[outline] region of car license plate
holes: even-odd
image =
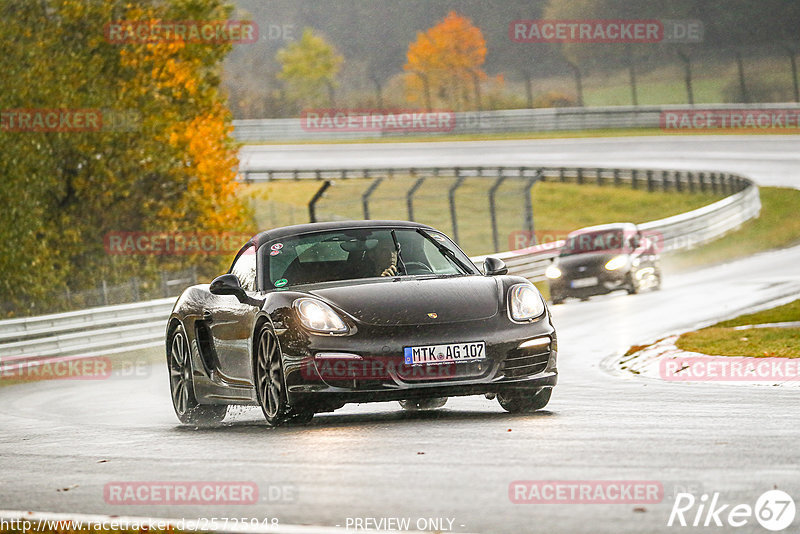
[[[481,360],[486,358],[484,342],[470,342],[462,343],[408,347],[404,347],[404,356],[405,364],[410,365],[453,363]]]
[[[590,277],[588,278],[576,279],[571,282],[571,288],[584,288],[598,285],[598,277]]]

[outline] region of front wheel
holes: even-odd
[[[640,289],[640,282],[638,278],[634,272],[630,272],[628,276],[628,286],[626,290],[629,294],[635,294],[639,293]]]
[[[511,413],[521,413],[532,412],[544,408],[549,402],[553,388],[543,388],[532,395],[528,393],[501,393],[496,396],[502,408]]]
[[[171,395],[174,410],[179,420],[186,424],[216,424],[223,420],[227,412],[227,405],[200,405],[195,397],[193,383],[189,343],[183,326],[179,325],[173,332],[167,353],[168,366],[169,370]]]
[[[314,411],[303,409],[292,409],[288,403],[283,370],[281,350],[276,335],[269,327],[264,327],[259,335],[258,342],[256,346],[255,379],[257,398],[267,421],[272,426],[278,426],[287,422],[303,424],[309,422],[314,416]]]

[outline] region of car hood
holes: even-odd
[[[497,278],[480,276],[466,276],[462,277],[385,280],[379,280],[352,285],[311,289],[309,293],[327,300],[353,316],[357,321],[372,325],[406,325],[459,322],[486,319],[498,314],[501,297],[500,286]]]
[[[580,267],[585,267],[590,270],[601,268],[610,260],[620,254],[603,252],[601,253],[584,253],[567,256],[559,256],[557,264],[562,270],[572,271],[576,270]]]

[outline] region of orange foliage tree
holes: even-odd
[[[56,292],[94,287],[102,279],[112,283],[127,282],[132,275],[159,284],[158,271],[199,267],[201,277],[218,273],[231,255],[179,255],[123,256],[106,254],[103,237],[113,232],[253,232],[251,210],[236,194],[237,145],[232,138],[231,117],[219,88],[222,61],[232,47],[230,43],[178,41],[169,39],[115,43],[105,37],[103,27],[113,20],[145,21],[226,20],[233,9],[219,0],[165,1],[160,0],[88,2],[81,0],[6,0],[0,3],[2,53],[0,58],[0,109],[80,109],[103,110],[103,127],[92,131],[0,131],[6,156],[0,159],[0,206],[0,308],[7,302],[17,309],[53,311],[49,296]],[[131,119],[123,124],[105,123],[111,115]]]
[[[407,62],[404,66],[406,98],[410,103],[423,104],[428,108],[443,105],[455,110],[464,110],[472,103],[475,108],[480,108],[480,93],[481,83],[487,79],[487,75],[482,69],[487,51],[485,40],[480,29],[472,24],[469,19],[451,11],[444,19],[424,33],[418,33],[416,41],[410,44],[407,53]]]

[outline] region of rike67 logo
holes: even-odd
[[[760,495],[753,506],[743,503],[733,505],[722,501],[720,493],[716,492],[712,495],[704,494],[697,498],[691,493],[679,493],[676,497],[666,526],[678,526],[709,527],[709,526],[738,528],[750,524],[754,518],[764,528],[771,531],[781,531],[790,526],[794,520],[796,511],[794,500],[786,492],[779,490],[770,490]]]

